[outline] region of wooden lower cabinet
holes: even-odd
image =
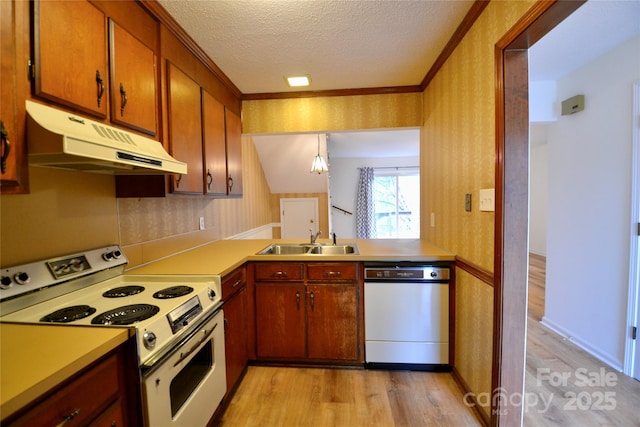
[[[305,288],[304,284],[272,283],[257,283],[256,288],[256,322],[257,354],[259,358],[305,358]]]
[[[300,271],[297,264],[275,263],[256,263],[255,303],[256,307],[256,354],[258,359],[300,362],[327,363],[361,363],[363,359],[362,309],[361,290],[357,263],[306,263]],[[300,276],[291,272],[303,271]]]
[[[307,286],[308,299],[307,310],[307,334],[308,358],[313,359],[346,360],[354,361],[358,359],[359,352],[358,337],[358,293],[355,284],[319,284]]]
[[[227,392],[228,393],[234,389],[248,363],[248,328],[247,313],[248,315],[247,290],[245,285],[227,301],[224,306],[225,332],[225,353]]]
[[[142,423],[139,385],[135,351],[135,337],[35,402],[17,413],[15,417],[3,421],[2,426],[76,426],[105,427],[138,426]]]

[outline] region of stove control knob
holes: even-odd
[[[29,283],[30,281],[30,276],[25,272],[19,272],[14,275],[14,279],[19,285],[23,285]]]
[[[152,332],[145,332],[143,335],[143,342],[145,347],[150,350],[154,348],[156,344],[157,340],[157,339],[156,335]]]
[[[103,259],[108,262],[112,261],[112,260],[121,258],[123,253],[119,250],[112,250],[114,251],[107,252],[102,255]]]
[[[208,295],[209,299],[213,301],[216,297],[216,294],[214,290],[210,288],[208,288]]]
[[[7,276],[2,276],[1,278],[0,285],[0,289],[7,289],[11,287],[12,285],[12,281],[11,277]]]

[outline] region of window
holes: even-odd
[[[375,229],[373,238],[420,238],[420,177],[418,168],[376,168],[374,172],[373,195]]]

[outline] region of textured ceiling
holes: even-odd
[[[309,90],[325,90],[418,85],[472,5],[473,1],[441,0],[158,0],[243,94],[295,91],[284,84],[284,76],[294,74],[310,74],[313,81]],[[590,0],[530,49],[530,80],[557,80],[640,33],[640,1],[606,0]],[[326,192],[326,175],[317,176],[308,172],[316,147],[316,134],[254,136],[255,144],[273,192]],[[417,130],[394,133],[394,144],[385,143],[385,132],[362,132],[331,134],[332,157],[407,156],[415,149]]]
[[[474,2],[469,0],[444,1],[422,0],[389,1],[385,0],[186,0],[158,0],[161,4],[244,94],[293,91],[285,84],[284,77],[296,74],[310,74],[312,79],[312,86],[303,90],[348,89],[419,85]]]

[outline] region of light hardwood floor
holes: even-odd
[[[230,404],[217,425],[224,427],[322,427],[479,426],[483,424],[463,402],[463,393],[448,373],[438,373],[285,367],[263,367],[251,366]],[[545,265],[544,258],[531,256],[530,263],[529,306],[525,395],[528,402],[525,406],[524,425],[528,427],[561,426],[589,427],[593,426],[640,427],[640,383],[613,370],[541,325],[544,307]],[[582,386],[580,382],[594,374],[597,379],[615,378],[615,386]],[[556,385],[551,379],[562,375],[571,375],[566,381]]]
[[[525,408],[524,425],[533,427],[556,426],[578,427],[605,426],[627,427],[640,426],[640,382],[614,370],[605,364],[541,325],[540,321],[544,313],[544,294],[546,270],[544,258],[532,255],[530,259],[529,286],[529,306],[525,387],[525,396],[530,402]]]

